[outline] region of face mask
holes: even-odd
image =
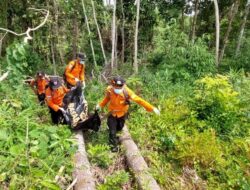
[[[82,60],[81,59],[80,64],[84,64],[86,63]]]
[[[114,92],[117,94],[121,94],[123,89],[118,89],[114,88]]]

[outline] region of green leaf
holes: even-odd
[[[61,190],[61,188],[57,185],[50,181],[42,181],[41,184],[42,185],[45,187],[46,187],[52,190]]]

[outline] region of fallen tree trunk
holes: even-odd
[[[149,174],[149,169],[145,161],[141,155],[139,150],[137,146],[131,137],[128,130],[126,126],[125,126],[123,130],[122,134],[119,139],[122,145],[125,149],[125,154],[127,162],[129,166],[132,170],[134,174],[136,180],[138,184],[140,189],[145,190],[160,190],[159,186],[153,177]]]
[[[74,158],[74,163],[75,167],[73,173],[73,179],[77,179],[76,183],[74,186],[74,190],[95,190],[95,184],[90,168],[90,164],[88,160],[87,155],[85,148],[85,142],[84,144],[83,134],[81,130],[80,130],[76,132],[75,136],[77,140],[78,144],[78,150],[75,155]]]

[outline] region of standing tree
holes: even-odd
[[[92,40],[91,37],[91,33],[88,19],[86,10],[84,2],[84,0],[82,0],[82,6],[85,19],[85,20],[87,27],[89,37],[91,49],[92,50],[92,54],[94,63],[95,68],[97,65],[95,57],[95,53]]]
[[[106,66],[107,64],[107,60],[103,44],[102,36],[100,30],[97,20],[96,16],[95,5],[93,0],[91,0],[93,12],[93,15],[97,30],[99,38],[99,39],[101,46],[103,56],[105,63]]]
[[[133,68],[135,73],[138,73],[138,34],[139,24],[140,8],[140,0],[135,0],[135,5],[137,5],[137,9],[136,22],[135,30],[134,43],[134,57]]]
[[[230,11],[229,12],[228,18],[229,24],[228,22],[228,27],[223,40],[223,44],[220,52],[219,59],[219,64],[223,58],[225,49],[227,45],[228,41],[229,35],[232,29],[232,23],[236,14],[238,9],[239,1],[237,0],[232,4]]]
[[[235,53],[236,56],[238,56],[241,44],[241,43],[244,33],[246,23],[249,12],[250,6],[250,0],[248,0],[246,6],[244,16],[240,29],[240,33],[238,39],[237,45]]]
[[[219,16],[219,12],[218,1],[216,0],[214,0],[215,13],[216,27],[216,50],[215,54],[216,54],[215,58],[215,62],[217,67],[219,66],[219,48],[220,32],[220,25]]]
[[[115,60],[116,44],[115,46],[116,38],[116,0],[114,0],[113,8],[113,12],[112,27],[112,48],[111,63],[111,70],[113,70],[115,64]]]
[[[199,0],[195,0],[195,10],[193,11],[195,11],[192,23],[192,33],[191,40],[193,44],[195,40],[196,26],[197,18],[198,14]]]

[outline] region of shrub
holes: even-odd
[[[191,102],[193,110],[197,113],[197,119],[203,120],[207,122],[208,126],[213,127],[218,133],[222,135],[232,131],[236,130],[237,126],[237,121],[240,115],[239,110],[240,110],[239,105],[238,93],[235,91],[230,83],[228,77],[220,75],[217,75],[215,78],[207,76],[203,78],[196,81],[195,85],[195,89],[193,99]]]
[[[171,79],[175,82],[181,80],[189,80],[203,76],[208,73],[212,73],[215,72],[215,68],[214,57],[208,50],[205,44],[202,39],[198,39],[194,45],[189,40],[187,35],[183,33],[178,29],[176,25],[167,26],[162,23],[156,30],[156,36],[154,42],[155,47],[153,51],[149,56],[149,61],[160,71],[167,72],[171,73]]]

